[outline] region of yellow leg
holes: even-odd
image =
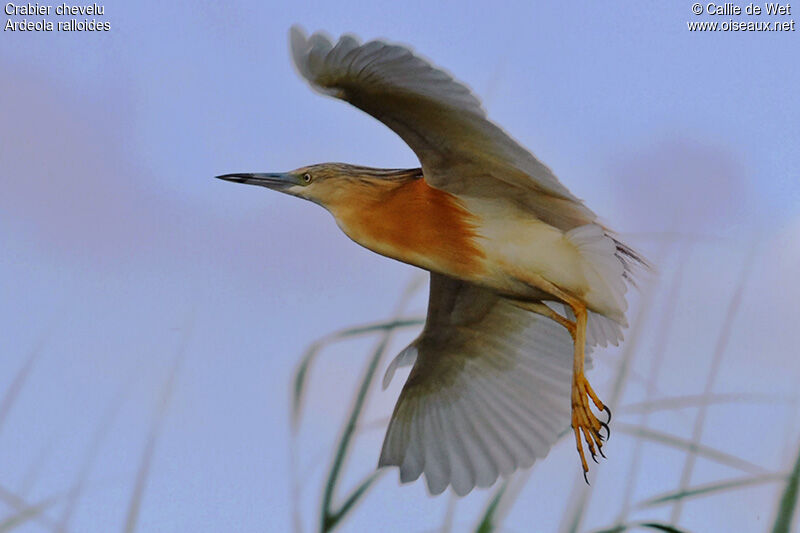
[[[584,373],[586,334],[587,311],[584,305],[573,305],[573,311],[576,315],[574,341],[574,357],[572,393],[572,426],[576,439],[577,449],[580,457],[585,479],[588,481],[587,474],[589,470],[584,451],[582,437],[589,449],[592,458],[597,463],[596,457],[598,453],[603,456],[602,447],[604,438],[600,432],[601,428],[605,428],[608,434],[609,429],[606,422],[601,422],[592,412],[589,401],[591,399],[597,409],[608,412],[610,421],[610,412],[593,390]]]
[[[574,338],[575,334],[575,323],[560,315],[545,304],[540,302],[514,301],[511,302],[518,307],[544,316],[557,322],[567,329]]]
[[[573,378],[571,397],[572,417],[571,425],[573,429],[585,479],[588,483],[588,469],[583,442],[585,441],[593,460],[597,462],[596,457],[598,453],[605,458],[602,449],[603,442],[611,434],[608,425],[611,418],[611,412],[602,402],[592,388],[584,374],[586,331],[588,312],[585,305],[580,301],[539,276],[535,276],[531,281],[533,285],[549,293],[571,307],[576,318],[575,322],[568,320],[541,303],[532,304],[526,302],[519,306],[548,317],[562,324],[571,334],[574,345]],[[609,419],[602,423],[591,410],[590,400],[598,410],[607,412]],[[608,435],[604,438],[600,432],[603,427]]]

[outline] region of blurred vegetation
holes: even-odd
[[[615,420],[611,430],[635,441],[634,453],[630,456],[627,489],[618,502],[619,512],[615,522],[604,527],[585,527],[586,512],[594,493],[591,486],[577,479],[563,510],[559,533],[620,533],[626,531],[658,531],[676,533],[688,533],[680,524],[683,505],[688,501],[746,489],[767,484],[783,484],[784,488],[769,528],[773,533],[789,533],[794,525],[800,480],[800,448],[793,466],[784,471],[774,472],[730,453],[704,444],[703,435],[709,407],[716,404],[755,403],[797,403],[796,399],[767,394],[715,394],[714,389],[751,270],[755,251],[748,253],[724,316],[702,393],[686,396],[658,397],[656,385],[665,351],[666,340],[671,333],[677,298],[683,284],[684,268],[694,247],[690,241],[677,246],[677,267],[661,292],[654,286],[642,291],[637,313],[632,320],[621,355],[617,360],[608,403],[613,411],[639,417],[635,424]],[[369,358],[332,453],[332,464],[321,488],[323,496],[318,518],[319,532],[330,532],[341,526],[375,485],[383,471],[375,470],[353,488],[339,506],[333,506],[333,498],[341,483],[345,459],[351,453],[370,390],[374,384],[376,371],[383,359],[392,334],[399,329],[419,327],[425,318],[401,314],[411,294],[423,285],[417,278],[403,295],[394,315],[385,322],[355,326],[331,334],[311,344],[297,368],[291,415],[293,438],[297,440],[308,375],[316,359],[326,346],[357,336],[375,336],[378,343]],[[637,473],[648,466],[641,447],[647,442],[678,450],[684,454],[684,466],[677,486],[640,501],[632,501]],[[481,515],[470,531],[486,533],[504,530],[504,522],[523,487],[531,475],[531,470],[518,472],[506,479],[501,479],[488,497]],[[657,346],[662,347],[652,354],[651,373],[646,377],[646,401],[628,405],[620,404],[626,386],[632,378],[631,369],[643,329],[654,321],[659,325]],[[689,439],[648,427],[648,416],[654,412],[693,408],[695,415]],[[699,485],[691,485],[692,474],[697,457],[739,470],[747,475]],[[662,508],[671,505],[670,520],[643,520],[629,518],[634,511]],[[444,524],[432,530],[447,532],[452,530],[456,499],[453,495],[446,502]],[[660,317],[651,317],[659,293],[669,295]],[[295,498],[295,531],[303,532],[303,514]],[[593,483],[598,471],[593,469],[589,479]],[[668,254],[666,245],[661,256]]]
[[[656,387],[666,352],[661,348],[649,354],[652,359],[647,376],[636,376],[633,371],[633,359],[642,352],[640,342],[642,331],[656,323],[656,346],[663,346],[672,333],[677,297],[683,285],[683,267],[692,253],[692,243],[683,243],[675,252],[677,266],[663,282],[663,288],[643,290],[620,356],[609,362],[615,366],[607,395],[610,407],[623,418],[616,418],[611,428],[618,438],[632,439],[634,445],[628,469],[626,491],[615,495],[616,519],[607,524],[587,524],[587,510],[595,494],[593,485],[602,468],[592,469],[588,487],[578,475],[561,513],[559,533],[611,533],[633,531],[687,532],[681,521],[684,503],[767,485],[778,487],[774,509],[761,511],[771,516],[763,531],[787,533],[795,528],[800,486],[800,441],[790,464],[778,472],[704,443],[703,434],[713,405],[771,404],[796,406],[796,399],[768,393],[722,394],[714,392],[753,263],[745,261],[727,306],[722,312],[724,319],[712,352],[703,390],[694,395],[662,396]],[[363,419],[379,370],[383,368],[394,334],[421,328],[425,317],[407,315],[406,309],[413,296],[426,289],[426,279],[419,277],[402,294],[394,311],[386,321],[349,327],[313,342],[302,356],[294,376],[290,416],[292,469],[293,523],[298,533],[309,527],[326,533],[342,527],[380,482],[384,470],[372,470],[348,488],[343,487],[348,461],[360,432],[370,429],[384,429],[386,420],[365,423]],[[315,509],[301,508],[299,473],[301,465],[297,454],[304,409],[309,390],[309,376],[328,346],[355,338],[373,338],[375,343],[367,357],[334,445],[329,452],[329,465],[321,480],[319,506]],[[66,489],[33,501],[27,495],[27,489],[43,471],[49,448],[45,446],[22,485],[11,489],[0,480],[0,500],[6,508],[0,519],[0,533],[34,525],[34,529],[61,533],[73,530],[69,522],[83,499],[95,459],[127,393],[124,386],[109,403],[93,435],[75,480]],[[192,327],[185,327],[184,338],[173,357],[152,414],[151,423],[138,463],[132,466],[131,491],[121,530],[130,533],[141,530],[139,515],[145,502],[150,468]],[[684,458],[679,483],[641,500],[635,500],[637,474],[648,469],[648,457],[642,449],[647,442],[682,452]],[[469,530],[480,533],[508,530],[504,523],[533,471],[527,469],[500,481],[487,495],[483,509]],[[0,394],[0,438],[21,392],[27,387],[48,335],[42,335]],[[676,428],[651,429],[648,418],[655,413],[685,409],[694,415],[685,439]],[[692,485],[692,475],[698,457],[739,471],[738,476]],[[431,524],[431,530],[446,532],[454,530],[458,501],[453,495],[441,498],[444,519],[442,524]],[[643,381],[647,396],[641,402],[621,404],[626,386],[634,380]],[[657,305],[656,294],[666,295],[667,301]],[[652,510],[652,519],[635,518]]]

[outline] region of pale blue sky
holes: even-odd
[[[678,230],[704,236],[687,261],[661,384],[664,393],[700,393],[724,309],[753,240],[760,241],[719,391],[793,393],[799,374],[790,333],[799,313],[796,274],[800,266],[800,126],[798,34],[689,33],[690,2],[522,2],[503,5],[475,2],[337,2],[292,3],[108,2],[104,9],[112,30],[103,34],[0,34],[0,319],[4,350],[0,363],[0,390],[4,392],[32,349],[42,346],[25,386],[0,431],[0,485],[37,500],[71,487],[100,421],[122,400],[92,469],[90,484],[70,522],[76,532],[120,529],[154,405],[176,351],[186,339],[185,355],[156,452],[141,512],[141,531],[282,531],[289,528],[288,405],[291,373],[307,343],[340,327],[385,318],[415,270],[358,248],[314,205],[258,189],[213,180],[212,175],[237,171],[281,171],[314,162],[341,161],[388,167],[415,166],[413,153],[390,131],[358,110],[315,94],[293,73],[286,38],[291,25],[406,43],[471,86],[483,100],[490,116],[554,169],[568,187],[651,256],[659,255],[659,243],[641,233]],[[301,500],[309,525],[317,508],[319,479],[369,341],[330,350],[314,374],[301,455],[312,476]],[[726,441],[739,410],[712,410],[707,442],[776,470],[796,443],[784,409],[743,407],[749,425],[732,431],[759,438]],[[421,483],[399,488],[392,472],[347,525],[351,530],[424,531],[439,525],[446,500],[428,498]],[[552,531],[577,470],[573,447],[562,442],[537,470],[507,525],[518,532],[533,522]],[[730,522],[758,529],[770,520],[775,486],[686,510],[687,527]],[[679,455],[667,456],[640,486],[642,497],[674,487]],[[624,479],[630,445],[622,438],[609,442],[610,460],[603,465],[611,491]],[[350,465],[364,473],[376,463],[383,429],[365,433]],[[637,372],[647,375],[659,323],[654,322],[643,339]],[[400,388],[397,382],[387,393],[374,393],[374,420],[387,414]],[[691,429],[691,412],[681,419],[657,418],[665,431]],[[482,492],[459,506],[460,517],[473,517],[486,497]],[[607,524],[617,510],[595,505],[591,525]],[[614,350],[598,364],[597,381],[607,387]],[[659,267],[666,285],[680,261],[674,253]],[[720,472],[698,462],[698,483]],[[631,386],[630,402],[641,396],[641,387]],[[32,463],[42,469],[30,484]],[[652,314],[663,310],[663,293]]]

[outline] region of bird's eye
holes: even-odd
[[[311,182],[312,180],[312,176],[308,173],[304,173],[302,177],[303,182],[307,184]]]

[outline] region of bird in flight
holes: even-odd
[[[487,118],[486,113],[470,89],[407,48],[377,40],[361,44],[354,36],[344,35],[336,43],[320,32],[309,36],[295,26],[290,31],[291,52],[297,70],[316,91],[345,101],[378,119],[400,136],[419,158],[421,169],[378,169],[339,163],[315,164],[284,173],[237,173],[218,176],[222,180],[261,186],[315,202],[329,211],[346,235],[371,251],[430,271],[430,292],[426,323],[420,335],[390,363],[384,382],[385,387],[398,367],[413,365],[390,419],[378,466],[399,466],[401,482],[414,481],[424,472],[430,493],[439,494],[450,485],[458,496],[489,485],[544,456],[571,424],[584,475],[589,471],[584,447],[595,460],[608,436],[609,411],[584,376],[592,346],[617,345],[627,324],[625,292],[636,266],[645,262],[597,220],[597,216],[562,185],[550,169]]]

